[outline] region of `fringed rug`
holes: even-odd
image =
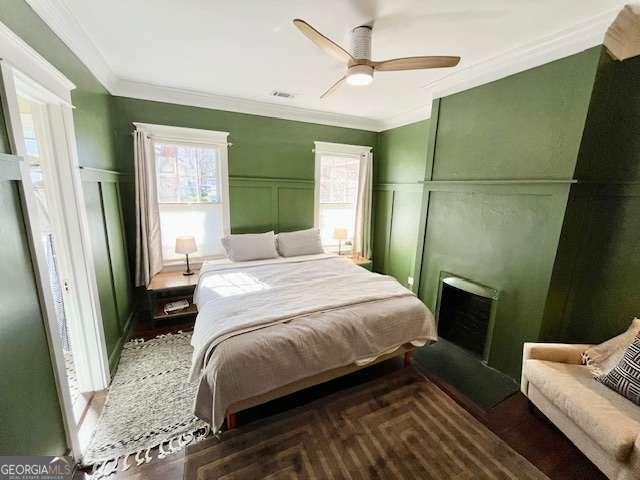
[[[95,432],[83,460],[84,466],[93,466],[93,478],[99,478],[150,462],[154,456],[161,458],[183,449],[187,445],[204,438],[210,433],[206,423],[196,418],[192,413],[197,386],[188,381],[192,352],[190,343],[191,333],[181,333],[164,335],[148,341],[134,340],[125,344],[117,371],[112,381],[103,411],[97,423]],[[157,446],[157,451],[150,451]]]
[[[470,479],[549,480],[546,476],[484,426],[435,385],[411,368],[406,368],[360,386],[338,392],[309,404],[241,426],[224,434],[221,439],[211,438],[188,448],[180,462],[184,462],[184,480],[224,479],[408,479]],[[139,473],[151,472],[152,466],[143,466]]]

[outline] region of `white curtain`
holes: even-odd
[[[359,174],[358,197],[357,197],[355,221],[353,244],[353,255],[367,258],[371,258],[371,223],[372,201],[373,153],[361,154]]]
[[[155,172],[151,147],[151,142],[146,133],[136,130],[134,134],[135,191],[136,225],[136,259],[135,280],[136,286],[148,286],[152,277],[162,269],[162,251],[160,221],[157,199]]]

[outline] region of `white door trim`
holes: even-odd
[[[38,240],[38,234],[35,228],[37,224],[37,218],[25,221],[26,228],[39,298],[49,345],[49,350],[68,443],[75,458],[79,458],[81,451],[67,378],[62,349],[58,342],[51,340],[60,336],[55,316],[55,309],[48,276],[46,256],[42,244]],[[20,122],[15,123],[15,117],[19,118],[19,113],[13,73],[13,68],[3,60],[0,64],[4,90],[1,94],[9,138],[14,153],[18,155],[24,152],[24,147],[19,148],[14,139],[22,137],[22,130]],[[37,212],[30,176],[30,168],[26,161],[22,160],[19,165],[21,181],[19,183],[23,212]]]
[[[25,158],[25,148],[18,104],[18,91],[27,92],[30,97],[39,96],[49,119],[53,164],[52,186],[60,196],[62,228],[58,228],[59,242],[64,242],[67,251],[74,253],[65,257],[69,287],[74,294],[69,319],[73,337],[75,363],[80,385],[87,390],[102,390],[108,386],[110,379],[109,365],[104,335],[93,257],[79,169],[72,110],[69,89],[62,98],[34,78],[15,68],[6,58],[0,64],[4,90],[2,100],[5,107],[7,125],[13,153]],[[21,161],[21,195],[25,214],[30,247],[38,284],[39,296],[42,308],[68,443],[75,458],[79,459],[82,455],[61,346],[57,340],[59,333],[49,281],[46,255],[39,238],[37,212],[30,174],[30,165],[25,161]]]

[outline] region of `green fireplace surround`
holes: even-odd
[[[441,274],[447,272],[499,290],[487,364],[516,379],[520,374],[522,343],[528,341],[600,342],[622,331],[640,310],[640,289],[634,287],[640,272],[640,204],[638,182],[640,175],[640,139],[635,133],[640,125],[640,96],[633,84],[640,77],[640,58],[615,63],[601,46],[434,102],[431,119],[380,133],[375,154],[377,172],[374,201],[374,269],[393,275],[408,286],[410,276],[421,299],[435,312]]]
[[[614,62],[598,47],[434,102],[431,119],[378,133],[244,114],[112,96],[23,0],[0,3],[0,20],[73,81],[74,118],[105,333],[112,369],[117,367],[120,350],[131,322],[134,299],[130,272],[133,244],[132,121],[228,131],[233,145],[229,151],[231,222],[233,232],[282,231],[313,225],[314,140],[374,146],[374,270],[392,275],[415,291],[434,310],[442,271],[498,291],[488,364],[516,379],[519,375],[522,342],[540,340],[599,341],[622,330],[640,304],[639,289],[629,289],[639,274],[638,236],[640,216],[638,189],[640,140],[633,135],[640,125],[640,95],[632,88],[640,73],[639,61]],[[1,214],[0,319],[0,454],[62,454],[67,447],[22,215],[17,177],[0,179]],[[10,152],[6,129],[0,127],[0,152]],[[0,156],[0,162],[11,162],[10,156]]]

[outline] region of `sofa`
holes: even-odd
[[[590,345],[535,343],[525,343],[523,351],[523,361],[521,389],[530,402],[554,424],[610,479],[621,480],[640,480],[640,407],[595,380],[587,366],[582,365],[582,354]]]

